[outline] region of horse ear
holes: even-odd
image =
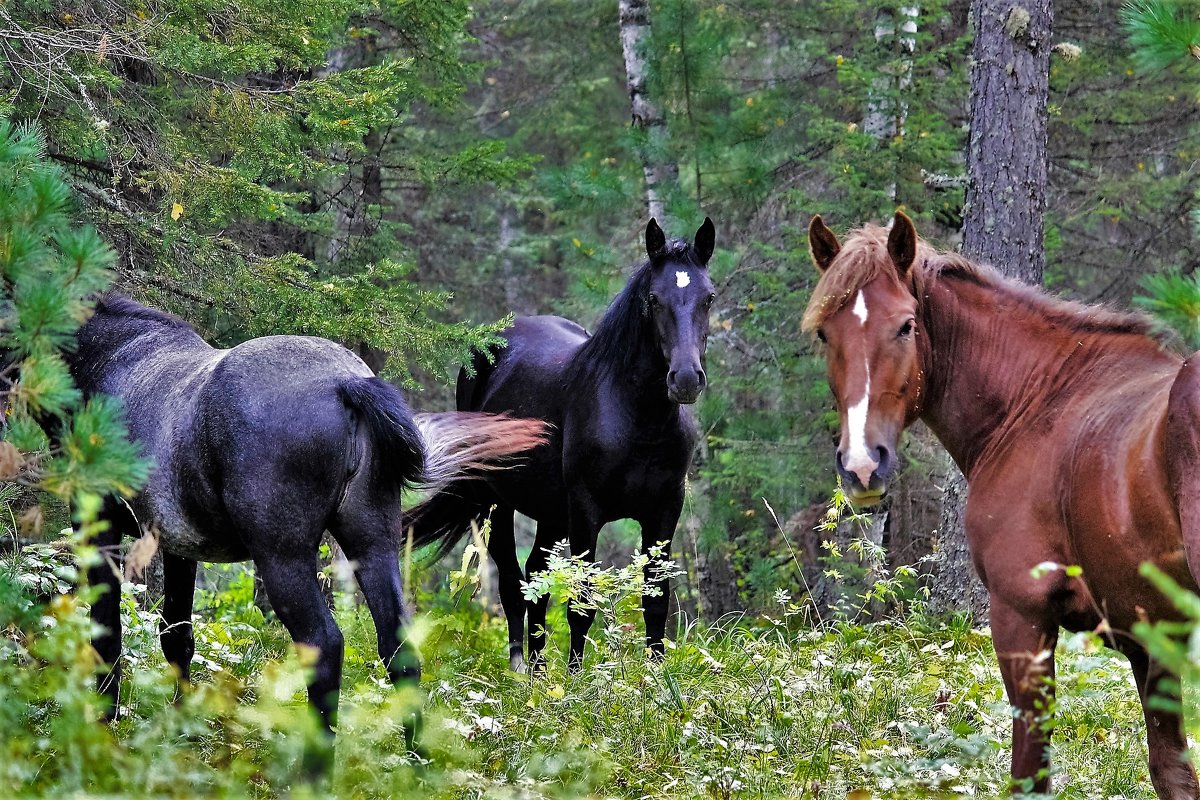
[[[663,254],[666,244],[666,238],[664,233],[657,223],[656,219],[652,217],[647,226],[645,234],[647,254],[652,262]]]
[[[707,265],[715,249],[715,227],[710,217],[706,217],[704,222],[697,232],[695,236],[693,248],[700,263],[704,265]]]
[[[917,242],[917,234],[913,223],[910,218],[901,211],[897,211],[891,227],[887,246],[889,254],[901,277],[905,276],[915,259]]]
[[[818,271],[822,272],[826,271],[840,250],[840,244],[836,236],[825,224],[820,215],[815,215],[810,222],[809,231],[809,242],[811,254]]]

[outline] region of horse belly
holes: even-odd
[[[165,492],[157,493],[146,504],[147,515],[138,514],[139,520],[149,519],[153,528],[157,530],[162,549],[175,555],[197,561],[220,562],[232,562],[248,560],[251,556],[244,544],[234,532],[232,527],[220,524],[220,514],[193,514],[184,509],[176,497]]]

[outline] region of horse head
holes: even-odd
[[[910,270],[916,257],[918,239],[912,221],[898,211],[886,236],[855,236],[843,247],[818,214],[810,223],[809,238],[813,259],[821,275],[804,318],[804,329],[814,331],[824,345],[828,379],[841,422],[835,465],[848,497],[858,505],[874,505],[885,496],[889,479],[896,470],[899,433],[918,417],[924,377],[918,337],[917,301],[911,288]]]
[[[708,217],[697,231],[693,245],[680,240],[668,241],[653,217],[646,228],[646,245],[651,267],[649,291],[645,299],[662,355],[668,366],[666,382],[668,398],[675,403],[688,404],[695,403],[707,383],[703,363],[708,338],[709,310],[715,297],[714,286],[709,276],[707,266],[715,246],[715,227]]]

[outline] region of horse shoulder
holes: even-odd
[[[1183,547],[1194,579],[1200,580],[1200,352],[1184,361],[1170,388],[1164,434],[1164,451],[1169,490],[1179,518]]]

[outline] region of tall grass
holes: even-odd
[[[0,570],[0,608],[5,609],[0,670],[0,791],[7,795],[101,794],[132,797],[255,797],[288,796],[502,798],[640,797],[669,798],[845,797],[858,790],[877,797],[996,796],[1006,792],[1010,714],[987,635],[959,621],[938,623],[916,616],[867,624],[843,622],[809,628],[791,602],[756,618],[676,629],[661,663],[646,660],[641,650],[636,578],[610,586],[614,624],[598,624],[583,672],[566,674],[566,627],[561,604],[553,605],[547,671],[535,678],[507,671],[505,621],[459,594],[420,598],[427,610],[415,624],[425,657],[424,698],[395,693],[378,661],[371,618],[348,598],[339,601],[338,618],[348,638],[342,710],[332,788],[295,785],[296,761],[315,726],[304,698],[304,670],[282,628],[252,607],[248,582],[236,579],[199,600],[195,685],[173,705],[174,685],[156,645],[157,618],[129,597],[124,605],[129,663],[122,695],[125,717],[111,727],[99,722],[83,610],[68,594],[39,605],[9,577],[68,568],[30,558]],[[1091,637],[1074,635],[1060,644],[1058,723],[1055,735],[1056,785],[1063,797],[1150,797],[1140,710],[1125,661]],[[401,724],[417,701],[426,706],[421,753],[407,754]]]

